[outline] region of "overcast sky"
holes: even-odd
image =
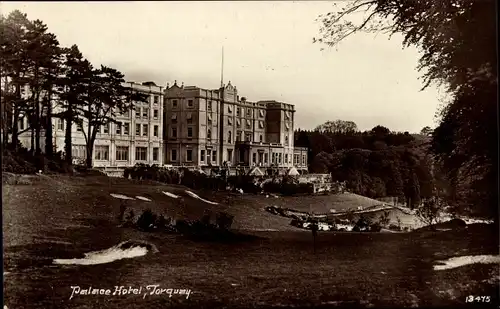
[[[343,42],[338,48],[321,51],[321,45],[312,43],[312,38],[318,35],[320,24],[314,21],[318,15],[332,10],[332,2],[286,2],[251,2],[247,1],[229,2],[207,2],[25,2],[1,2],[0,12],[5,15],[16,9],[28,14],[30,20],[39,19],[48,25],[49,31],[56,34],[62,46],[77,44],[84,55],[95,65],[109,65],[123,72],[128,80],[140,82],[151,80],[163,86],[176,80],[180,83],[213,89],[220,85],[221,65],[221,49],[224,45],[224,81],[237,86],[240,97],[245,96],[252,101],[272,99],[294,104],[297,110],[295,128],[311,129],[328,120],[353,120],[362,131],[381,124],[394,131],[418,132],[424,126],[435,127],[435,114],[440,104],[438,88],[421,91],[420,74],[415,70],[419,55],[415,48],[402,49],[401,38],[370,34],[358,34]]]

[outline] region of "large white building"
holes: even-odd
[[[163,88],[150,82],[141,84],[127,81],[126,86],[149,96],[148,103],[134,102],[135,109],[115,117],[119,124],[112,123],[101,127],[95,141],[93,153],[93,167],[105,168],[111,173],[114,169],[118,172],[128,166],[132,166],[138,163],[163,165],[163,133]],[[86,157],[86,140],[81,128],[73,123],[72,128],[72,154],[75,161],[83,161]],[[62,119],[53,118],[53,143],[56,151],[64,152],[65,130],[65,123]],[[19,139],[23,146],[29,148],[31,147],[31,131],[20,134]],[[19,122],[19,129],[23,130],[28,126],[27,119],[25,118]],[[43,131],[40,144],[43,151],[45,148],[45,135]]]

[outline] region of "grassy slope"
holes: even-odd
[[[269,198],[247,195],[237,197],[233,206],[210,205],[186,196],[183,187],[161,185],[153,183],[139,185],[123,179],[104,178],[44,177],[43,181],[31,186],[4,186],[3,197],[4,266],[6,271],[5,291],[6,303],[11,308],[96,308],[162,308],[169,304],[199,307],[228,303],[232,306],[260,305],[363,300],[364,304],[387,306],[411,305],[415,300],[421,305],[461,305],[466,294],[494,295],[496,286],[485,285],[481,281],[499,273],[494,266],[475,265],[439,272],[432,271],[432,265],[436,260],[459,255],[498,253],[498,232],[481,226],[458,232],[391,234],[348,234],[320,233],[317,254],[313,253],[310,233],[295,230],[287,224],[290,220],[269,214],[262,210],[266,206],[275,204],[298,209],[312,203],[319,208],[324,199],[332,197]],[[277,228],[286,232],[253,232],[265,238],[255,242],[230,245],[191,242],[179,236],[141,233],[133,230],[117,228],[115,220],[121,201],[109,196],[109,192],[150,197],[155,202],[127,201],[128,206],[138,209],[149,207],[177,217],[199,218],[205,208],[226,209],[235,215],[235,227],[252,229]],[[76,257],[85,252],[106,248],[127,239],[144,239],[156,244],[161,253],[110,264],[90,266],[46,266],[54,258]],[[115,285],[144,285],[158,283],[165,287],[193,289],[194,293],[189,300],[159,296],[143,299],[137,296],[108,298],[100,296],[84,296],[69,300],[71,285],[111,288]],[[181,209],[175,200],[162,194],[162,190],[185,196],[185,207]],[[223,200],[223,195],[199,192],[200,196],[213,200]],[[323,207],[332,208],[326,201]]]

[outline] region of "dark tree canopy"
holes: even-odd
[[[313,41],[332,46],[338,46],[341,41],[358,32],[385,33],[390,35],[399,34],[403,36],[403,47],[414,46],[420,50],[417,69],[422,73],[423,89],[433,83],[444,86],[452,98],[442,111],[440,124],[433,130],[425,127],[421,133],[432,137],[430,150],[433,154],[433,159],[439,162],[443,173],[450,184],[451,202],[464,205],[479,212],[490,215],[498,219],[498,171],[497,90],[498,83],[497,70],[497,0],[414,0],[410,1],[390,0],[359,0],[335,5],[333,11],[321,16],[320,36]]]

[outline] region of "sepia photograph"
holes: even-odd
[[[340,1],[30,1],[0,1],[0,72],[2,199],[3,309],[203,308],[500,308],[498,60],[498,0],[348,0]]]

